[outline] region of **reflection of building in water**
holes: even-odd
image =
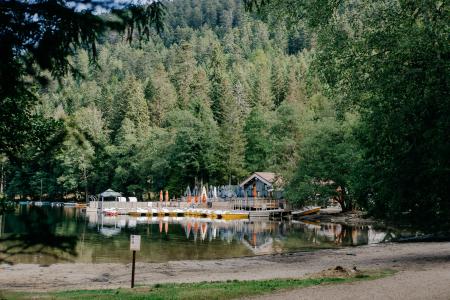
[[[110,219],[104,220],[106,219],[102,214],[100,217],[100,223],[98,223],[98,231],[103,235],[109,237],[119,234],[121,231],[121,227],[118,226],[118,219]]]
[[[248,248],[255,254],[266,254],[274,252],[274,239],[282,233],[279,229],[279,224],[274,222],[258,221],[260,222],[251,222],[247,223],[243,231],[243,236],[242,243]]]
[[[228,221],[215,219],[180,217],[134,217],[121,215],[117,216],[105,216],[95,213],[87,215],[91,227],[97,226],[99,232],[104,235],[109,236],[120,233],[120,228],[135,228],[140,224],[156,224],[160,233],[169,234],[170,226],[181,226],[185,236],[188,240],[212,241],[218,239],[228,243],[239,241],[255,254],[271,253],[280,251],[287,240],[294,238],[304,247],[319,246],[346,246],[378,243],[386,239],[386,233],[375,229],[370,226],[349,226],[331,223],[323,224],[306,223],[297,221],[287,222],[278,222],[266,220],[251,221],[247,220],[238,220]]]

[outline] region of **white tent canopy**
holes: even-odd
[[[100,197],[105,198],[114,197],[112,198],[120,197],[123,195],[119,192],[116,192],[111,189],[107,189],[107,190],[100,194]]]
[[[107,190],[100,194],[99,197],[101,200],[101,211],[103,211],[103,203],[105,198],[114,198],[115,202],[116,201],[123,196],[122,195],[120,192],[116,192],[111,189],[107,189]]]

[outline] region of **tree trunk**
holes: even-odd
[[[340,205],[343,213],[344,212],[350,211],[353,209],[351,201],[347,201],[346,197],[345,196],[345,188],[339,187],[337,191],[338,195],[334,197],[334,201],[335,199]]]
[[[85,184],[85,202],[87,205],[88,201],[88,188],[87,175],[86,168],[83,168],[84,186]]]
[[[0,189],[0,194],[3,195],[4,187],[4,167],[2,162],[1,168]]]

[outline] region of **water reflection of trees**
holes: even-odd
[[[38,256],[43,256],[56,259],[66,259],[68,257],[77,255],[75,249],[78,238],[75,233],[74,235],[66,234],[71,231],[66,227],[71,225],[67,222],[63,222],[68,218],[63,215],[63,212],[37,207],[20,206],[17,212],[10,214],[5,214],[1,216],[0,249],[0,263],[6,263],[11,264],[15,262],[19,256],[26,256],[30,258]],[[64,232],[64,234],[59,233]]]
[[[9,215],[1,220],[4,234],[0,236],[0,262],[27,262],[50,263],[67,259],[85,262],[125,262],[129,255],[129,233],[143,235],[141,256],[145,256],[145,261],[165,261],[175,259],[203,259],[220,258],[253,254],[265,254],[316,248],[324,248],[375,243],[395,238],[395,234],[369,226],[348,226],[340,224],[318,224],[294,221],[244,220],[229,221],[194,218],[107,216],[95,213],[86,214],[76,209],[53,208],[53,209],[23,207],[13,215]]]
[[[342,224],[319,224],[300,222],[292,222],[261,220],[257,221],[241,220],[229,221],[193,218],[145,217],[136,218],[124,217],[105,217],[99,216],[101,220],[91,220],[101,225],[101,229],[106,225],[111,226],[111,230],[116,230],[118,235],[120,228],[127,227],[134,228],[141,223],[153,223],[158,225],[160,233],[166,234],[181,226],[188,240],[197,241],[207,241],[220,240],[228,244],[237,240],[255,254],[270,253],[306,248],[325,248],[339,246],[355,246],[383,242],[389,235],[384,231],[375,229],[371,226],[349,226]],[[99,229],[100,233],[107,231]]]

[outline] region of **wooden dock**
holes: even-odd
[[[279,219],[287,217],[291,214],[291,210],[279,207],[286,205],[278,200],[250,199],[234,199],[230,201],[219,201],[208,204],[199,203],[196,207],[192,207],[186,202],[134,202],[127,202],[107,201],[103,202],[97,201],[91,201],[87,209],[88,212],[102,212],[105,210],[112,209],[116,210],[118,214],[127,214],[135,216],[155,215],[156,216],[164,215],[171,216],[182,216],[187,215],[186,209],[199,209],[204,211],[200,215],[204,217],[215,214],[214,211],[222,211],[239,212],[239,215],[245,213],[250,219],[253,218]],[[144,210],[149,212],[140,212]]]
[[[249,217],[250,219],[257,218],[259,218],[280,219],[290,214],[290,211],[283,209],[274,209],[270,210],[261,210],[249,211]]]

